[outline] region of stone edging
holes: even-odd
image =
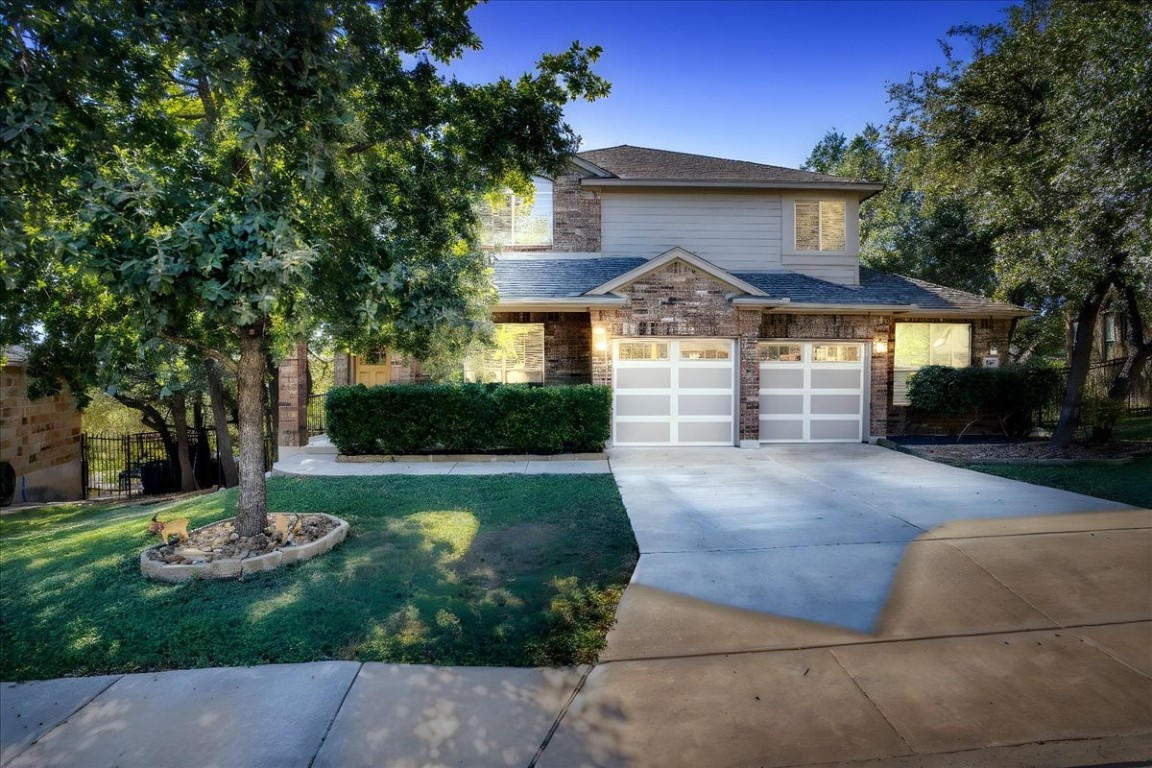
[[[311,559],[330,550],[346,538],[349,528],[348,523],[332,515],[323,514],[328,518],[337,522],[338,526],[319,539],[305,544],[276,550],[267,554],[241,559],[220,559],[202,563],[167,563],[149,558],[147,553],[165,545],[161,544],[145,549],[140,556],[140,571],[148,578],[169,583],[178,583],[195,578],[210,579],[242,578],[252,573],[273,570],[279,566]],[[194,530],[198,531],[221,522],[217,521]]]
[[[920,458],[951,466],[962,467],[977,465],[1037,466],[1059,466],[1066,467],[1089,466],[1120,466],[1134,462],[1134,457],[1130,456],[1111,459],[1062,459],[1058,458],[1048,459],[1022,458],[985,458],[975,459],[933,455],[894,442],[885,438],[876,440],[876,445]]]
[[[541,455],[527,454],[515,455],[469,454],[409,455],[352,455],[338,454],[335,459],[337,463],[493,463],[499,462],[510,463],[568,461],[600,461],[608,459],[607,453],[588,453]]]

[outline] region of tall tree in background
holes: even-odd
[[[893,140],[890,133],[870,124],[850,140],[835,130],[826,134],[814,148],[802,168],[823,173],[885,183],[885,189],[862,204],[860,232],[861,261],[864,266],[990,296],[994,287],[993,251],[990,237],[980,231],[965,201],[950,191],[934,185],[914,147]]]
[[[1004,24],[953,29],[952,38],[971,44],[971,56],[964,60],[950,56],[947,65],[893,89],[897,127],[910,148],[922,154],[940,183],[960,195],[983,229],[991,234],[996,252],[995,273],[1002,289],[1066,302],[1076,323],[1066,393],[1052,443],[1065,446],[1075,436],[1092,349],[1093,334],[1100,308],[1112,290],[1148,295],[1152,260],[1152,5],[1126,2],[1053,2],[1032,1],[1010,9]]]
[[[365,327],[403,352],[427,355],[440,340],[458,338],[485,313],[490,291],[485,258],[470,245],[475,221],[470,201],[505,180],[556,170],[578,144],[561,111],[569,99],[603,97],[609,86],[589,69],[600,51],[575,44],[565,53],[543,56],[535,73],[475,86],[447,78],[436,67],[480,46],[468,23],[468,0],[333,1],[169,0],[147,3],[98,0],[70,5],[37,0],[7,9],[0,64],[6,86],[0,100],[0,140],[4,142],[3,267],[8,305],[20,279],[58,263],[99,275],[109,291],[132,297],[138,323],[194,347],[224,332],[239,350],[240,482],[237,528],[249,536],[266,526],[262,408],[268,349],[276,331],[324,321],[337,335]]]

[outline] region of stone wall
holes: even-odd
[[[0,372],[0,460],[11,463],[17,477],[15,501],[35,502],[80,499],[83,495],[81,467],[81,415],[69,393],[33,400],[28,400],[26,370],[22,364],[8,364]]]
[[[592,382],[592,334],[589,313],[499,312],[493,314],[493,323],[540,323],[544,324],[545,384],[550,386],[557,385],[587,384]]]

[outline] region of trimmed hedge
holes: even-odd
[[[932,365],[921,368],[908,379],[908,399],[913,408],[923,413],[954,416],[965,415],[974,419],[980,415],[995,418],[1010,436],[1025,436],[1032,426],[1034,413],[1054,397],[1061,384],[1061,375],[1053,369],[1037,365],[1015,365],[1002,368],[956,368]]]
[[[331,389],[326,396],[326,432],[341,454],[367,454],[466,453],[495,452],[526,453],[601,452],[610,436],[611,393],[608,387],[585,385],[549,387],[493,384],[468,384],[460,385],[391,385],[368,388],[362,385]]]

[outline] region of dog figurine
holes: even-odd
[[[189,519],[185,518],[165,521],[159,520],[158,513],[152,517],[148,528],[149,532],[160,536],[166,545],[172,535],[176,536],[179,543],[188,539],[188,529]]]
[[[283,544],[289,543],[294,535],[301,529],[301,515],[276,514],[272,516],[272,538]]]

